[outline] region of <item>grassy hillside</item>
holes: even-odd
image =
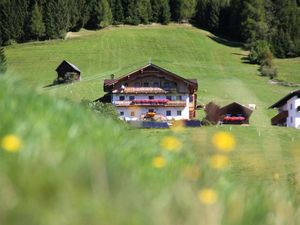
[[[0,79],[0,150],[0,224],[41,224],[179,224],[296,224],[299,220],[299,185],[300,135],[298,130],[270,126],[269,121],[274,112],[267,110],[268,106],[292,89],[269,84],[267,79],[258,76],[257,67],[241,62],[245,55],[239,48],[222,45],[209,38],[206,32],[189,27],[171,25],[166,27],[129,27],[108,29],[98,32],[83,32],[81,37],[62,41],[54,41],[11,46],[7,48],[9,71],[6,77]],[[112,73],[120,75],[147,63],[150,58],[155,63],[183,76],[199,79],[199,101],[205,103],[212,100],[221,104],[237,101],[245,104],[254,103],[258,106],[252,117],[250,127],[229,126],[194,129],[177,128],[165,131],[150,130],[134,130],[104,115],[96,115],[76,102],[82,99],[95,99],[102,95],[102,81]],[[75,84],[58,86],[44,89],[55,77],[55,68],[65,58],[79,66],[83,72],[83,81]]]
[[[299,74],[300,66],[300,58],[295,58],[293,59],[276,59],[275,62],[275,66],[277,67],[278,71],[278,79],[299,84],[300,84],[300,72]]]

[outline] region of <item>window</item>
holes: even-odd
[[[291,123],[293,123],[293,117],[291,117],[290,120]]]
[[[120,116],[124,116],[124,112],[122,110],[120,113]]]
[[[166,116],[171,116],[171,111],[169,110],[166,111]]]
[[[154,82],[153,85],[155,87],[159,87],[159,82]]]
[[[141,86],[140,82],[136,82],[135,85],[135,87],[140,87]]]
[[[124,86],[127,87],[128,87],[128,83],[125,83]]]
[[[148,96],[149,100],[154,100],[154,96]]]
[[[135,112],[133,111],[129,114],[133,117],[135,116]]]
[[[144,87],[149,87],[149,83],[148,82],[144,82]]]
[[[293,106],[294,105],[290,104],[290,108],[292,111]]]
[[[171,84],[168,82],[164,82],[164,88],[171,88]]]
[[[177,112],[177,116],[181,116],[182,114],[182,113],[179,109]]]
[[[166,96],[166,99],[170,101],[172,100],[172,96]]]
[[[125,100],[125,96],[119,96],[119,101],[124,101]]]
[[[129,100],[131,101],[135,100],[135,96],[129,96]]]
[[[148,112],[153,113],[154,111],[154,109],[149,109]]]
[[[176,96],[176,100],[178,101],[182,101],[182,96]]]

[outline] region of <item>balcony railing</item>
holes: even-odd
[[[120,107],[123,106],[157,106],[174,107],[184,107],[186,106],[186,102],[184,101],[173,101],[165,99],[161,99],[155,100],[157,99],[152,100],[146,99],[145,100],[141,100],[123,101],[115,101],[114,103],[115,105]]]

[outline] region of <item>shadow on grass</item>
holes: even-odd
[[[60,82],[54,81],[54,82],[43,87],[44,88],[48,88],[56,86],[60,86],[75,83],[73,82],[62,81]]]
[[[243,45],[244,44],[240,42],[230,41],[226,39],[219,37],[211,35],[207,35],[210,39],[220,44],[230,47],[242,47]]]
[[[47,88],[59,85],[60,84],[56,84],[52,83],[52,84],[47,85],[42,88]]]

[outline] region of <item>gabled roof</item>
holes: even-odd
[[[296,90],[291,92],[290,93],[271,106],[270,105],[269,109],[274,108],[279,108],[287,103],[287,101],[295,96],[300,97],[300,90]]]
[[[253,111],[249,108],[236,102],[234,102],[221,108],[220,109],[220,115],[225,114],[229,111],[238,109],[240,109],[238,108],[243,109],[243,110],[245,114],[244,116],[249,117],[251,116],[249,115],[251,115]]]
[[[81,73],[80,69],[78,67],[71,63],[65,60],[61,61],[63,62],[56,68],[57,73],[59,71],[61,67],[65,66],[69,66],[70,67],[75,71],[79,73]]]
[[[146,65],[134,71],[127,73],[129,74],[124,75],[117,79],[106,79],[104,82],[104,91],[107,91],[111,85],[112,86],[119,82],[127,79],[131,76],[140,71],[142,71],[148,68],[152,67],[159,71],[160,71],[173,77],[183,81],[184,82],[192,86],[196,91],[198,88],[198,84],[197,79],[186,79],[160,67],[154,64],[150,63],[151,64],[146,64]]]

